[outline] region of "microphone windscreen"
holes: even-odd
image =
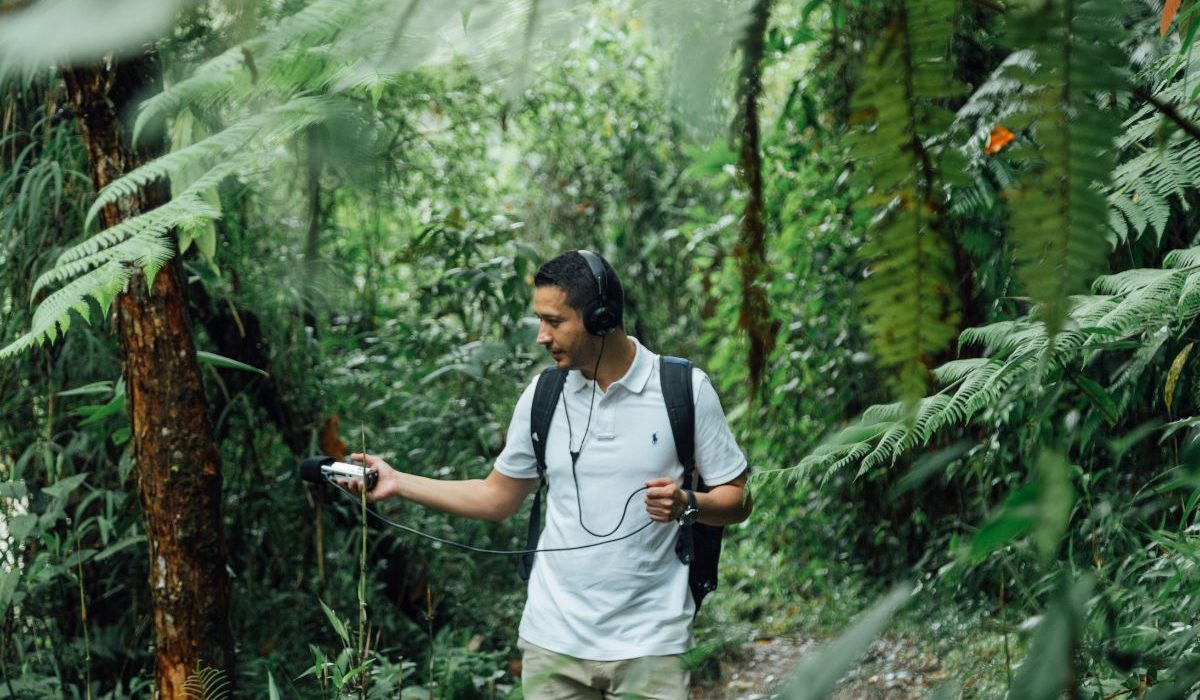
[[[322,455],[318,455],[304,460],[300,463],[299,468],[300,475],[303,480],[315,483],[320,483],[324,481],[321,469],[322,466],[326,466],[331,464],[335,461],[333,458]]]

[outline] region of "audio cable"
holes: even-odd
[[[549,552],[571,551],[585,549],[625,540],[643,531],[656,521],[650,520],[637,529],[619,537],[577,546],[514,550],[503,550],[478,547],[442,538],[394,521],[368,506],[367,512],[381,522],[391,527],[443,544],[478,553],[500,555],[520,555]],[[359,496],[332,480],[326,481],[356,503],[360,503]],[[623,522],[632,498],[648,488],[644,486],[632,492],[626,500],[621,520]]]

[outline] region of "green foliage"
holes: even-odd
[[[852,155],[859,161],[858,180],[866,195],[857,205],[870,211],[876,227],[864,251],[873,260],[863,289],[869,330],[881,365],[889,370],[896,393],[910,399],[922,394],[927,384],[927,371],[933,357],[946,348],[958,330],[959,306],[952,256],[947,243],[939,178],[944,130],[952,118],[943,103],[961,93],[963,87],[954,81],[948,59],[956,14],[956,0],[922,0],[896,4],[897,9],[859,77],[859,84],[851,101],[852,119],[864,125],[851,143]]]
[[[694,130],[659,94],[679,67],[661,58],[689,42],[688,87],[727,79],[695,34],[706,9],[693,3],[637,4],[642,16],[569,2],[480,5],[324,0],[195,7],[161,46],[169,80],[137,113],[138,138],[155,143],[169,126],[174,150],[93,197],[77,130],[52,78],[0,93],[0,454],[0,670],[19,696],[146,696],[153,673],[146,552],[130,470],[129,429],[113,341],[101,324],[65,328],[74,313],[95,320],[137,265],[151,272],[182,248],[209,409],[223,462],[240,697],[325,697],[352,694],[365,679],[369,697],[496,697],[517,683],[507,672],[523,592],[510,564],[368,530],[368,575],[358,580],[358,505],[333,500],[291,478],[297,454],[319,451],[326,418],[341,420],[341,439],[424,477],[481,478],[497,456],[514,399],[541,363],[528,313],[529,280],[540,261],[564,248],[594,246],[613,259],[630,293],[630,327],[655,350],[688,355],[711,374],[754,471],[755,517],[728,532],[720,592],[698,621],[700,675],[752,630],[767,635],[836,627],[897,578],[918,581],[901,629],[939,643],[966,696],[986,694],[1012,672],[1011,697],[1181,696],[1194,682],[1200,390],[1193,349],[1200,306],[1196,141],[1142,96],[1151,93],[1194,121],[1190,34],[1157,41],[1157,10],[1098,2],[1019,3],[998,14],[980,4],[937,1],[776,4],[768,37],[761,105],[771,321],[778,334],[759,398],[748,397],[738,317],[736,223],[742,208],[731,167],[738,144],[687,144]],[[827,691],[894,610],[895,598],[806,666],[803,692]],[[480,524],[388,503],[420,529],[501,549],[520,544],[524,523]],[[167,178],[172,201],[80,241],[100,210]],[[360,665],[357,638],[337,611],[353,610],[361,590],[371,604],[370,665]],[[885,403],[877,362],[906,397],[931,394],[911,403]],[[455,52],[435,40],[448,27],[475,61],[442,61]],[[1017,132],[1012,145],[984,153],[994,126]],[[640,22],[671,15],[690,19],[673,33]],[[936,626],[929,611],[943,611],[963,629]],[[867,314],[852,291],[866,271]],[[722,100],[703,100],[722,122]],[[944,351],[959,334],[959,357]]]
[[[192,700],[226,700],[229,696],[229,680],[223,672],[217,669],[198,665],[194,672],[185,680],[183,690],[185,696]]]
[[[1136,360],[1149,349],[1157,350],[1166,338],[1161,329],[1173,329],[1173,334],[1183,333],[1192,325],[1200,308],[1192,298],[1196,293],[1200,272],[1187,264],[1196,254],[1195,249],[1185,249],[1167,255],[1168,268],[1132,270],[1098,279],[1095,286],[1102,294],[1072,297],[1069,329],[1052,338],[1036,312],[1028,317],[965,330],[960,337],[963,343],[976,343],[987,349],[987,357],[948,361],[933,371],[942,390],[919,401],[915,419],[910,425],[901,404],[875,405],[864,412],[862,419],[829,440],[801,462],[800,468],[823,477],[850,464],[858,463],[860,475],[882,464],[892,464],[908,451],[927,444],[939,430],[955,425],[968,424],[1005,402],[1012,389],[1048,379],[1045,370],[1061,373],[1074,364],[1086,368],[1104,353],[1129,349],[1132,340],[1135,363],[1126,366],[1110,390],[1100,390],[1105,397],[1113,389],[1127,388],[1139,379],[1146,363]],[[1113,419],[1126,410],[1133,395],[1125,391],[1112,400]]]
[[[819,700],[830,695],[838,682],[866,651],[871,642],[882,634],[893,616],[911,597],[911,586],[902,585],[893,589],[890,593],[861,615],[855,623],[837,639],[824,648],[811,654],[798,665],[781,693],[781,697],[791,700]]]
[[[1107,210],[1101,189],[1110,181],[1115,164],[1114,144],[1121,120],[1112,104],[1112,93],[1121,86],[1119,67],[1124,61],[1117,48],[1122,4],[1108,0],[1064,0],[1039,4],[1020,18],[1017,24],[1032,45],[1035,67],[1023,66],[1017,76],[1026,91],[1024,105],[1006,119],[1011,129],[1028,129],[1038,148],[1013,148],[1007,152],[1012,159],[1028,155],[1027,171],[1019,188],[1010,195],[1011,236],[1023,286],[1042,309],[1043,318],[1051,336],[1061,331],[1069,310],[1069,295],[1083,288],[1101,268],[1107,248]]]

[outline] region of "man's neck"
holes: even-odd
[[[636,347],[623,330],[618,329],[604,339],[603,352],[594,378],[598,383],[600,390],[606,391],[611,384],[624,376],[628,372],[636,357]],[[593,379],[590,367],[581,370],[582,375],[588,379]]]

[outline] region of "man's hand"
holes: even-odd
[[[393,468],[385,461],[377,456],[360,453],[349,454],[349,459],[365,466],[369,469],[378,473],[378,479],[375,488],[367,492],[366,496],[368,503],[395,497],[400,495],[399,488],[400,473]],[[362,483],[357,480],[343,478],[337,478],[337,483],[357,496]]]
[[[678,486],[673,479],[662,477],[644,482],[647,489],[645,497],[646,510],[652,520],[659,522],[669,522],[675,520],[682,512],[687,502],[687,497],[683,489]]]

